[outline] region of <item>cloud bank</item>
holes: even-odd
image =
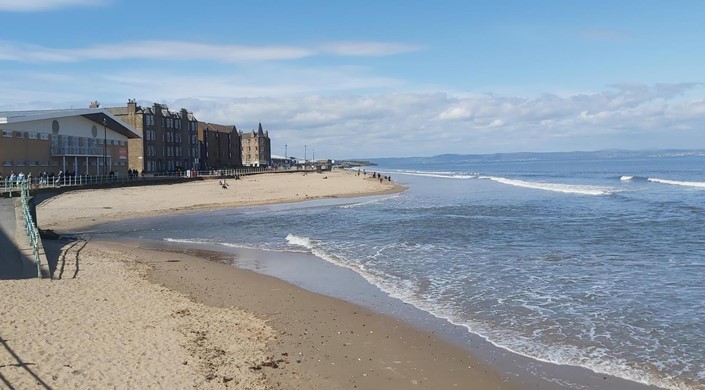
[[[107,0],[2,0],[0,3],[0,12],[33,12],[54,10],[64,8],[78,6],[98,6],[106,4]]]
[[[52,62],[67,63],[97,60],[105,61],[128,60],[203,61],[213,61],[227,63],[262,61],[292,60],[318,56],[371,57],[387,56],[421,50],[421,46],[391,42],[373,42],[351,41],[330,42],[310,45],[290,45],[256,46],[224,44],[212,44],[183,41],[157,40],[145,40],[107,44],[103,44],[82,48],[49,48],[37,45],[0,41],[0,60],[19,62]],[[189,58],[184,60],[184,53],[188,53]]]
[[[449,93],[383,93],[371,95],[347,94],[296,96],[245,97],[178,97],[174,91],[164,99],[143,99],[136,95],[140,104],[148,106],[155,102],[165,103],[174,109],[185,108],[193,112],[199,120],[218,124],[233,124],[243,131],[254,129],[260,120],[273,138],[273,154],[284,154],[284,144],[288,147],[288,155],[303,155],[304,145],[315,149],[318,157],[339,158],[426,156],[447,153],[484,153],[530,151],[563,151],[608,149],[693,148],[705,144],[705,98],[689,96],[692,91],[703,87],[699,84],[667,84],[651,86],[643,85],[616,86],[601,92],[560,96],[549,94],[533,97],[500,96],[495,94],[457,95]],[[76,93],[74,107],[86,107],[88,103],[81,93]],[[22,108],[45,108],[53,106],[45,101],[36,101],[34,107],[25,103]],[[102,103],[106,105],[124,105],[129,95],[122,100]],[[18,109],[11,104],[0,105],[0,110]],[[47,99],[59,97],[47,94]]]
[[[487,94],[460,97],[445,93],[408,93],[365,96],[351,95],[265,98],[199,99],[178,99],[171,102],[177,106],[189,107],[199,119],[217,123],[236,124],[241,131],[253,129],[260,119],[273,136],[275,153],[283,154],[283,145],[287,145],[290,152],[297,150],[295,145],[316,147],[317,155],[335,158],[408,156],[425,156],[446,153],[491,153],[496,152],[594,150],[610,148],[636,149],[659,148],[690,148],[702,145],[705,140],[702,129],[705,118],[705,99],[684,96],[700,84],[620,85],[603,92],[565,96],[545,95],[532,98],[503,96]],[[282,151],[276,150],[278,144]]]

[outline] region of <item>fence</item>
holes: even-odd
[[[29,239],[34,259],[37,269],[37,277],[42,278],[40,259],[40,252],[39,248],[40,244],[40,237],[39,232],[33,219],[31,213],[28,202],[29,202],[29,182],[27,181],[19,183],[19,188],[21,196],[21,206],[26,232]]]
[[[177,172],[158,173],[142,175],[128,175],[115,173],[108,175],[57,175],[33,177],[8,177],[0,181],[0,193],[5,193],[11,197],[16,193],[20,192],[21,186],[26,183],[29,189],[90,186],[103,184],[113,186],[119,186],[120,184],[133,185],[140,182],[147,184],[151,182],[164,181],[187,178],[206,177],[235,177],[263,173],[294,171],[298,169],[246,167],[248,168],[202,170],[198,171],[192,170]]]

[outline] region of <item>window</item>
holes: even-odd
[[[40,135],[40,139],[43,140],[49,140],[49,134],[45,133],[41,133]]]
[[[27,166],[26,165],[26,161],[17,161],[17,162],[16,166],[21,167]]]
[[[6,160],[4,161],[3,162],[3,166],[6,167],[12,167],[13,165],[13,161]]]
[[[30,161],[29,164],[31,166],[35,166],[35,167],[39,165],[39,161]]]
[[[38,139],[38,134],[35,132],[29,132],[28,134],[28,138],[30,139],[34,139],[34,140]]]
[[[13,136],[13,131],[9,130],[3,130],[3,137],[8,138],[12,138]]]
[[[22,132],[17,132],[16,130],[15,135],[15,137],[18,138],[25,138],[24,133]]]

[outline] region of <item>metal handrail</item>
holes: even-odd
[[[189,177],[199,177],[244,176],[261,173],[301,171],[311,171],[311,167],[266,168],[262,167],[243,167],[243,168],[191,170],[178,172],[150,173],[145,175],[129,176],[124,174],[104,175],[70,175],[38,176],[19,178],[12,180],[8,177],[0,182],[0,193],[6,193],[11,197],[20,190],[22,183],[27,183],[30,189],[38,189],[55,187],[78,187],[88,185],[117,183],[116,184],[140,181],[159,181]]]
[[[29,198],[29,193],[30,183],[27,181],[23,181],[19,183],[21,198],[21,206],[26,232],[30,240],[35,263],[37,268],[37,277],[42,278],[41,270],[39,244],[40,236],[31,214],[28,202]]]

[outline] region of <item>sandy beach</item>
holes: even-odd
[[[402,191],[404,188],[390,181],[380,181],[372,178],[370,174],[357,176],[354,172],[334,171],[320,174],[312,173],[284,173],[244,176],[239,180],[227,179],[228,188],[224,189],[219,185],[220,179],[200,180],[186,183],[118,188],[107,190],[85,190],[71,191],[42,202],[39,208],[38,225],[44,229],[53,229],[65,231],[100,223],[131,218],[207,210],[213,210],[266,204],[294,202],[314,199],[389,194]]]
[[[13,280],[0,282],[3,304],[1,310],[0,334],[4,348],[0,349],[0,380],[7,388],[229,388],[252,389],[353,389],[464,388],[484,389],[515,388],[516,384],[502,376],[465,350],[400,321],[343,301],[303,290],[277,279],[224,264],[218,253],[125,242],[100,241],[88,235],[77,235],[73,238],[45,242],[46,253],[55,263],[54,280]],[[230,181],[228,190],[221,189],[216,179],[182,184],[68,192],[45,200],[37,208],[40,228],[78,232],[96,223],[161,214],[218,209],[319,198],[400,192],[404,187],[348,172],[330,172],[323,174],[266,174]]]

